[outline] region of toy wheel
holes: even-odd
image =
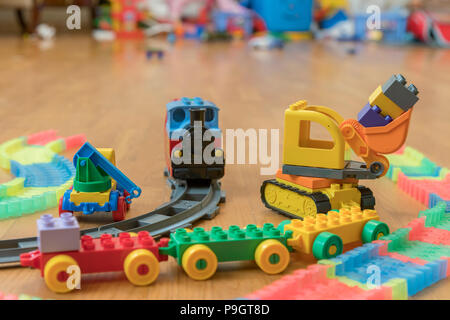
[[[364,243],[368,243],[378,239],[383,236],[389,234],[389,228],[386,223],[381,222],[376,220],[369,220],[365,225],[363,229],[362,236],[362,240]]]
[[[128,255],[124,261],[124,271],[128,280],[134,285],[139,286],[144,286],[149,285],[155,281],[159,274],[159,262],[153,253],[148,250],[144,249],[137,249],[128,254]]]
[[[59,201],[58,212],[59,216],[61,216],[61,213],[66,212],[74,213],[72,212],[74,211],[64,210],[63,209],[63,204],[64,196],[62,196]]]
[[[211,277],[215,274],[217,267],[218,261],[216,256],[214,252],[208,247],[199,243],[188,248],[184,253],[182,257],[182,266],[185,271],[189,277],[195,280],[205,280]]]
[[[74,289],[68,287],[67,282],[69,275],[67,272],[68,267],[73,266],[79,266],[75,259],[67,255],[57,255],[50,259],[46,264],[44,270],[44,279],[46,284],[48,288],[54,292],[61,293],[65,293],[69,292]]]
[[[283,272],[287,267],[289,263],[290,259],[289,253],[286,247],[282,243],[278,241],[273,239],[269,239],[264,241],[259,244],[255,252],[255,261],[260,268],[267,274],[275,274]]]
[[[124,197],[122,196],[120,196],[118,200],[117,206],[117,210],[112,213],[114,222],[115,221],[121,221],[125,219],[125,217],[127,210],[127,204]]]
[[[329,259],[337,256],[342,253],[343,249],[343,244],[342,239],[338,236],[334,234],[327,232],[323,232],[318,235],[314,241],[312,250],[313,254],[316,259]]]

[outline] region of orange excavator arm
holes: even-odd
[[[383,86],[379,86],[369,98],[369,102],[358,115],[358,120],[351,119],[343,121],[340,125],[340,129],[343,137],[347,144],[351,147],[355,154],[363,159],[371,172],[378,177],[384,176],[387,172],[389,168],[389,160],[381,154],[389,154],[398,150],[405,142],[408,132],[409,124],[414,104],[418,101],[417,95],[418,91],[413,84],[406,88],[406,79],[400,75],[393,75]],[[389,123],[383,125],[378,125],[384,121]]]

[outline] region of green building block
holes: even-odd
[[[111,177],[107,174],[99,167],[98,167],[88,158],[82,157],[77,158],[76,175],[73,183],[73,187],[75,191],[82,192],[105,192],[111,188]]]
[[[417,258],[428,261],[432,261],[439,260],[441,257],[450,256],[450,246],[442,245],[437,245],[424,242],[420,241],[408,241],[410,228],[402,228],[386,236],[379,238],[382,240],[390,241],[388,245],[388,252],[395,252],[402,255],[407,256],[413,259]]]
[[[227,231],[218,226],[213,227],[209,232],[200,227],[194,228],[193,232],[189,232],[184,229],[178,229],[170,235],[170,239],[168,247],[163,247],[159,249],[160,253],[172,256],[176,259],[181,266],[182,257],[185,251],[193,245],[200,244],[206,245],[216,254],[218,262],[254,260],[255,251],[259,244],[265,240],[274,239],[279,241],[288,248],[289,252],[293,249],[287,245],[287,239],[292,238],[292,231],[281,232],[270,223],[265,223],[263,228],[259,228],[255,225],[251,224],[242,229],[237,226],[230,226]]]
[[[425,223],[425,227],[435,227],[440,229],[444,229],[450,231],[450,212],[446,212],[446,206],[447,208],[446,202],[440,202],[434,207],[428,210],[420,211],[418,217],[426,217]]]

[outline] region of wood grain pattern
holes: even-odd
[[[291,103],[300,99],[334,108],[345,118],[354,118],[372,91],[394,73],[402,73],[419,88],[420,98],[413,115],[407,144],[420,150],[440,165],[450,167],[449,113],[450,51],[438,50],[421,47],[387,47],[371,45],[359,47],[357,55],[348,55],[344,45],[322,43],[299,43],[288,45],[284,51],[254,52],[243,43],[201,45],[193,42],[178,43],[173,47],[168,47],[163,61],[145,59],[145,43],[96,43],[87,36],[58,37],[51,48],[42,51],[36,42],[4,37],[0,42],[0,142],[53,127],[65,136],[83,132],[94,145],[115,148],[117,165],[143,189],[143,196],[134,202],[128,216],[133,217],[149,211],[169,199],[169,192],[162,174],[164,166],[163,127],[165,104],[172,99],[183,96],[200,96],[215,102],[221,108],[220,119],[221,128],[278,128],[282,139],[283,111]],[[83,276],[82,290],[62,296],[68,299],[177,299],[181,298],[204,299],[236,298],[260,288],[281,277],[266,275],[251,262],[221,264],[212,281],[199,282],[189,279],[172,258],[168,263],[162,264],[160,276],[154,285],[142,288],[132,287],[121,273],[90,275]],[[223,183],[228,202],[222,206],[220,214],[213,220],[200,222],[201,226],[277,223],[285,219],[263,207],[259,197],[259,188],[262,181],[269,178],[259,174],[260,165],[228,165]],[[404,226],[418,214],[424,207],[397,189],[391,181],[382,179],[365,183],[377,196],[377,211],[393,230]],[[25,293],[46,298],[62,298],[47,289],[37,270],[25,269],[0,269],[0,291],[11,293]],[[37,213],[16,219],[0,221],[0,239],[34,236],[36,231],[35,221],[41,214]],[[445,280],[417,295],[416,299],[450,299],[450,280]],[[294,253],[291,264],[285,274],[314,262]],[[82,222],[82,228],[109,222],[107,216],[98,215]],[[0,182],[8,181],[12,177],[6,172],[1,172]],[[166,46],[165,42],[155,41],[151,46]],[[71,158],[73,151],[64,154]]]

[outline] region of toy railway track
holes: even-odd
[[[220,186],[220,182],[214,180],[210,183],[178,180],[173,180],[169,178],[167,181],[171,187],[172,192],[170,201],[150,212],[133,218],[101,226],[97,228],[86,229],[81,231],[81,235],[89,235],[96,239],[102,234],[110,234],[114,236],[122,232],[131,232],[148,231],[153,237],[157,237],[168,234],[178,228],[189,227],[196,221],[203,218],[211,219],[217,215],[219,210],[218,204],[225,201],[225,195]],[[37,249],[37,237],[28,237],[30,238],[14,239],[0,241],[0,267],[20,266],[20,262],[19,258],[20,254]]]

